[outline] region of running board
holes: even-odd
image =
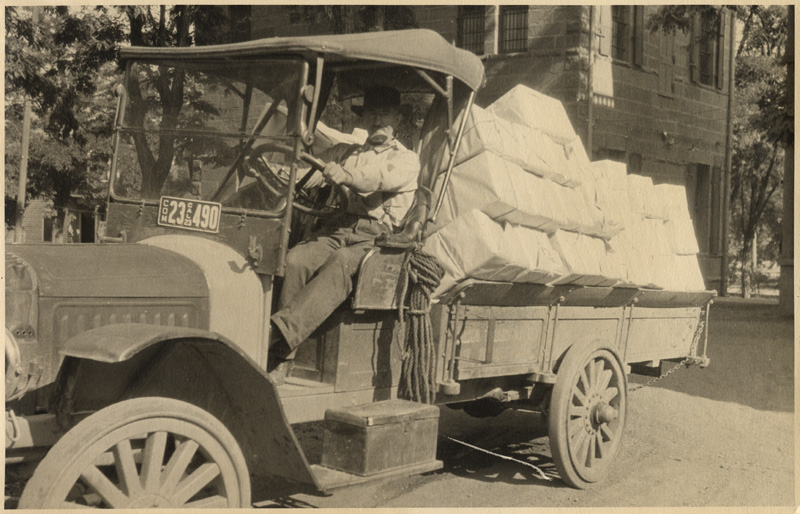
[[[345,472],[322,466],[317,464],[311,465],[311,470],[315,477],[321,492],[327,492],[342,487],[360,484],[377,480],[400,476],[408,476],[421,474],[441,469],[443,465],[442,461],[438,460],[434,460],[428,462],[385,471],[367,476],[361,476]]]

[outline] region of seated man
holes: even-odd
[[[321,177],[318,173],[308,181],[306,187],[315,187],[325,182],[346,186],[349,200],[348,214],[330,220],[318,233],[288,251],[285,273],[277,311],[271,318],[273,334],[270,355],[274,360],[270,376],[279,384],[283,382],[293,360],[296,348],[348,297],[353,288],[353,278],[363,257],[373,246],[377,236],[399,228],[414,198],[420,167],[417,155],[403,146],[394,136],[402,117],[400,110],[400,94],[395,88],[380,86],[365,90],[363,106],[352,106],[353,111],[362,117],[369,135],[365,144],[356,146],[343,144],[330,148],[320,157],[327,162]]]

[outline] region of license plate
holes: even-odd
[[[160,198],[157,225],[211,233],[218,233],[221,211],[221,204],[217,203],[197,200],[164,196]]]

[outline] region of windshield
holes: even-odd
[[[247,205],[247,191],[254,186],[254,178],[245,175],[241,163],[250,150],[268,141],[289,142],[294,126],[286,121],[295,119],[295,105],[303,74],[302,62],[282,60],[157,64],[135,61],[129,68],[126,85],[126,97],[115,156],[115,171],[111,188],[116,197],[138,200],[158,200],[161,195],[217,201],[227,206],[272,209],[271,205]]]

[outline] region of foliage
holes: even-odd
[[[121,33],[119,23],[102,7],[70,13],[65,7],[50,7],[37,10],[9,7],[6,11],[5,123],[6,129],[5,147],[6,187],[7,195],[16,193],[19,171],[24,97],[30,98],[32,105],[32,126],[30,138],[27,196],[53,199],[55,207],[67,207],[72,194],[84,195],[90,205],[99,203],[109,150],[108,140],[110,136],[114,110],[113,89],[117,81],[116,66],[113,62]]]
[[[217,6],[138,6],[84,7],[6,8],[5,104],[6,126],[6,192],[16,192],[19,167],[23,103],[26,94],[32,100],[33,110],[29,163],[28,196],[53,199],[56,208],[67,206],[72,194],[79,194],[98,203],[107,171],[116,100],[113,93],[122,76],[117,64],[119,47],[126,43],[148,46],[185,46],[229,41],[231,37],[224,8]],[[166,114],[180,110],[184,94],[178,77],[160,77],[159,101]],[[163,180],[163,169],[169,165],[175,150],[171,145],[159,145],[159,154],[155,156],[147,145],[142,145],[139,159],[153,163],[154,181]]]
[[[723,12],[723,6],[695,5],[686,4],[688,5],[676,5],[664,6],[658,9],[649,19],[647,23],[647,28],[652,31],[660,30],[667,33],[675,33],[679,30],[684,33],[690,32],[696,17],[700,17],[708,15],[721,16]]]

